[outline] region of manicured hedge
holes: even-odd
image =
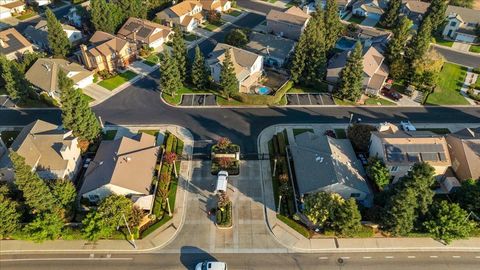
[[[307,228],[293,220],[289,218],[282,215],[277,215],[277,219],[278,219],[283,222],[290,227],[302,235],[306,238],[310,238],[311,236],[310,232]]]
[[[218,226],[223,227],[230,227],[232,224],[232,202],[229,202],[225,208],[225,209],[223,212],[218,209],[217,208],[216,215],[216,222]]]

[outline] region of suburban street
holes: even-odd
[[[379,253],[359,253],[341,254],[337,253],[317,254],[282,254],[260,253],[230,254],[209,254],[200,249],[185,246],[180,254],[97,254],[93,257],[87,254],[81,255],[57,254],[38,255],[2,256],[0,260],[2,270],[17,269],[15,270],[32,269],[32,263],[37,270],[64,269],[89,269],[93,270],[98,269],[106,270],[111,269],[194,269],[196,263],[206,260],[222,261],[227,262],[229,269],[319,269],[326,270],[340,269],[344,270],[375,269],[381,270],[388,269],[392,270],[415,269],[434,269],[438,270],[455,269],[478,269],[480,258],[477,253],[433,252]]]
[[[470,67],[478,67],[480,64],[480,54],[474,55],[457,51],[453,49],[447,47],[437,46],[431,46],[444,57],[446,61]]]

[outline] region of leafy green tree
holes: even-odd
[[[432,0],[425,14],[424,21],[428,18],[431,24],[430,27],[431,27],[431,31],[436,31],[443,23],[446,17],[445,15],[449,2],[449,0]]]
[[[467,238],[472,230],[475,228],[475,223],[468,219],[468,213],[455,203],[450,203],[444,200],[443,201],[435,203],[431,206],[426,220],[423,224],[424,228],[437,239],[440,239],[448,243],[455,239]]]
[[[380,22],[381,25],[386,28],[391,28],[395,25],[399,18],[401,5],[402,5],[402,1],[400,0],[390,0],[388,4],[388,8],[387,9],[383,15]]]
[[[305,209],[303,213],[304,213],[309,220],[313,223],[319,226],[325,226],[326,221],[330,219],[338,207],[345,202],[343,198],[338,194],[336,193],[318,192],[314,194],[310,194],[305,198],[304,205]]]
[[[98,120],[88,104],[88,102],[82,95],[81,90],[75,88],[71,79],[66,76],[67,75],[61,69],[58,73],[58,86],[60,90],[60,99],[62,114],[62,121],[65,128],[73,131],[73,134],[85,140],[92,141],[98,137],[101,128]]]
[[[220,85],[223,93],[226,98],[228,99],[239,91],[239,83],[236,77],[236,76],[232,60],[231,59],[231,54],[229,49],[225,50],[225,58],[222,63],[222,67],[220,75]]]
[[[359,152],[367,152],[368,150],[370,140],[371,132],[377,129],[374,126],[365,124],[353,124],[348,127],[347,132],[347,136],[355,150]]]
[[[140,18],[146,18],[147,14],[147,7],[144,2],[146,2],[142,0],[115,0],[114,2],[120,7],[123,12],[125,18],[133,17]]]
[[[418,60],[422,59],[427,52],[430,46],[432,28],[432,24],[429,17],[428,17],[423,20],[418,32],[412,39],[406,52],[407,58],[410,65],[410,69],[413,73],[415,64]]]
[[[12,162],[15,173],[15,184],[22,193],[27,205],[31,208],[34,213],[49,211],[53,212],[58,209],[56,201],[45,182],[34,172],[32,172],[32,168],[26,164],[24,158],[12,150],[10,153],[10,158]]]
[[[161,91],[173,96],[175,95],[176,91],[182,87],[181,75],[176,62],[171,55],[167,52],[162,55],[160,62],[160,74],[161,72],[160,83]]]
[[[42,212],[31,222],[25,226],[24,231],[36,242],[40,242],[46,240],[53,240],[58,239],[61,235],[62,230],[64,226],[64,222],[58,213],[46,212]]]
[[[206,64],[205,59],[203,55],[198,46],[196,46],[194,59],[191,70],[191,74],[190,76],[193,86],[197,89],[206,89],[209,83],[210,70],[208,68]]]
[[[172,40],[172,54],[173,58],[175,61],[178,68],[180,74],[180,78],[182,83],[185,82],[186,78],[187,70],[187,49],[183,35],[183,33],[181,29],[176,26],[172,29],[174,30],[174,34]]]
[[[328,51],[334,48],[337,41],[343,29],[343,26],[340,19],[338,12],[338,6],[336,0],[327,0],[325,10],[325,50]]]
[[[21,99],[22,99],[21,93],[17,90],[16,82],[12,73],[12,66],[10,61],[6,59],[5,55],[0,55],[0,68],[2,81],[1,82],[2,87],[5,89],[10,98],[14,100]]]
[[[414,227],[414,223],[417,219],[416,208],[417,205],[416,200],[417,193],[411,188],[407,188],[396,193],[391,197],[389,199],[385,208],[384,216],[382,221],[382,225],[385,230],[396,236],[405,235],[412,231]]]
[[[242,48],[246,46],[249,40],[248,37],[245,32],[241,29],[235,28],[228,33],[225,39],[225,43],[237,47]]]
[[[125,16],[120,6],[113,2],[114,1],[108,2],[105,0],[91,0],[90,5],[91,9],[90,10],[91,20],[96,31],[103,31],[109,33],[114,34],[123,22],[125,18]]]
[[[389,184],[391,176],[389,170],[385,165],[382,160],[376,157],[370,157],[370,158],[367,165],[366,172],[369,177],[374,181],[381,191],[383,188]]]
[[[390,65],[390,76],[395,79],[399,79],[404,78],[407,71],[408,67],[404,54],[409,38],[409,33],[410,29],[413,24],[405,15],[398,22],[396,26],[393,30],[393,37],[388,44],[386,55],[387,60]]]
[[[96,211],[88,214],[86,218],[82,221],[83,225],[83,233],[86,238],[92,241],[98,240],[100,238],[107,238],[113,235],[117,227],[123,226],[125,225],[123,217],[124,215],[126,220],[130,220],[132,215],[133,204],[131,200],[121,195],[110,195],[103,200]]]
[[[480,217],[480,181],[472,179],[467,179],[461,183],[461,187],[455,191],[452,195],[454,201],[458,203],[461,207],[469,212],[473,212],[475,215]]]
[[[473,8],[473,4],[475,0],[450,0],[449,3],[451,5],[457,6],[464,7],[472,9]]]
[[[361,225],[361,215],[356,202],[354,198],[350,198],[338,207],[334,208],[332,219],[332,224],[335,230],[342,235],[347,236],[352,236],[360,229]]]
[[[413,165],[411,169],[406,176],[401,179],[399,184],[397,188],[400,189],[410,188],[414,190],[416,194],[417,200],[416,209],[419,214],[425,214],[433,201],[434,191],[430,190],[435,181],[434,174],[435,174],[435,170],[432,166],[425,162],[421,162]]]
[[[70,42],[61,24],[57,19],[54,13],[48,8],[45,13],[47,21],[48,34],[47,35],[49,47],[50,50],[55,57],[65,57],[69,53],[71,46]]]
[[[360,42],[357,42],[354,49],[349,56],[346,63],[345,67],[341,72],[338,93],[337,93],[340,98],[349,100],[353,101],[357,101],[361,96],[363,92],[363,61],[362,46]]]
[[[50,183],[50,188],[53,195],[56,199],[58,203],[58,206],[62,208],[65,212],[65,216],[71,216],[72,212],[75,205],[76,195],[76,191],[75,187],[71,181],[63,179],[58,179]]]
[[[1,185],[0,188],[0,239],[1,239],[9,235],[19,229],[20,225],[21,211],[20,213],[19,205],[16,201],[12,200],[8,195],[9,191],[6,185]]]

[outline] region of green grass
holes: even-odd
[[[261,0],[265,2],[274,3],[278,1],[279,0]]]
[[[477,79],[474,85],[472,86],[476,89],[480,89],[480,74],[478,77],[477,75]]]
[[[106,132],[102,133],[102,140],[113,140],[115,138],[117,131],[118,130],[107,130]]]
[[[347,105],[357,105],[356,103],[348,100],[344,100],[334,97],[334,101],[336,105],[346,106]]]
[[[123,73],[118,74],[115,76],[111,78],[102,81],[97,84],[111,91],[115,89],[121,85],[135,77],[137,74],[132,71],[128,70]]]
[[[162,226],[170,220],[173,218],[171,217],[167,214],[168,215],[164,215],[163,218],[152,225],[150,226],[145,230],[141,233],[141,238],[144,238]]]
[[[344,129],[334,129],[334,131],[336,135],[337,138],[340,139],[347,139],[346,130]]]
[[[197,40],[199,37],[196,35],[192,33],[187,33],[189,34],[184,34],[184,40],[187,40],[185,41],[191,42]]]
[[[145,133],[151,135],[155,137],[157,137],[159,133],[159,130],[139,130],[138,133]]]
[[[236,10],[234,10],[229,13],[227,14],[235,17],[236,17],[240,16],[242,13],[243,12]]]
[[[296,136],[306,132],[312,132],[312,133],[314,132],[313,129],[305,128],[303,129],[293,129],[293,133],[295,137]]]
[[[86,94],[82,91],[82,97],[89,103],[93,101],[95,101],[95,99]]]
[[[177,90],[175,95],[172,96],[166,93],[162,93],[162,96],[164,100],[168,103],[172,105],[176,105],[180,104],[181,100],[183,94],[195,94],[210,93],[218,95],[219,93],[218,91],[212,90],[211,89],[205,90],[197,90],[192,88],[188,86],[183,86],[182,88]]]
[[[471,47],[470,45],[469,51],[472,52],[476,53],[480,53],[480,45],[472,45]]]
[[[38,15],[38,13],[32,10],[27,10],[25,14],[15,17],[19,20],[25,20],[34,16]]]
[[[160,59],[159,60],[159,55],[157,54],[152,54],[150,55],[142,62],[150,66],[154,66],[158,63]]]
[[[447,128],[417,128],[418,131],[430,131],[436,134],[441,135],[445,135],[451,133],[451,131]]]
[[[452,46],[454,42],[449,40],[446,40],[439,36],[434,36],[434,42],[439,45],[448,47],[452,47]]]
[[[282,215],[278,215],[277,213],[277,219],[278,219],[283,222],[290,227],[299,233],[306,238],[310,238],[310,233],[308,229],[302,225],[291,219]]]
[[[2,140],[5,144],[7,148],[9,148],[13,142],[20,132],[19,130],[15,130],[11,131],[1,131],[0,134]]]
[[[207,21],[206,21],[204,26],[202,28],[209,31],[213,31],[224,24],[224,23],[221,19],[219,22],[215,23],[211,23]]]
[[[396,105],[395,103],[382,98],[376,97],[374,98],[369,98],[366,100],[365,101],[365,105],[380,105],[389,106]]]
[[[463,84],[464,80],[466,76],[466,68],[461,66],[449,63],[445,63],[439,76],[439,81],[437,86],[434,92],[429,95],[426,103],[430,105],[468,105],[469,103],[460,93],[460,89]]]
[[[361,24],[365,18],[365,17],[353,15],[348,19],[348,22],[359,24]]]

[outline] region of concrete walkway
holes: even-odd
[[[270,165],[270,160],[261,161],[261,168],[260,173],[262,177],[262,185],[264,193],[264,198],[266,223],[269,227],[272,234],[282,245],[291,250],[299,252],[353,251],[354,252],[365,251],[390,251],[395,250],[399,251],[414,250],[460,250],[469,251],[480,250],[480,238],[471,238],[467,240],[454,240],[451,245],[446,246],[435,240],[430,238],[323,238],[307,239],[287,225],[277,219],[273,194]],[[316,134],[323,134],[324,130],[343,129],[348,127],[344,124],[296,124],[294,125],[277,125],[269,127],[263,130],[259,136],[257,144],[259,146],[258,153],[263,154],[268,153],[268,142],[273,135],[286,129],[290,144],[292,144],[292,129],[300,129],[309,128],[313,129]],[[415,125],[419,128],[449,128],[451,132],[455,132],[463,128],[473,126],[470,124],[456,124],[429,124]]]
[[[475,83],[479,75],[473,72],[472,73],[472,68],[468,67],[467,70],[465,80],[460,90],[460,92],[471,105],[476,105],[476,102],[470,98],[469,97],[467,93],[468,89],[470,85]]]
[[[451,48],[457,51],[465,52],[469,52],[469,51],[471,44],[466,43],[462,42],[454,42]]]
[[[9,240],[0,240],[0,254],[27,252],[44,252],[53,251],[57,252],[61,251],[68,252],[105,252],[109,251],[122,252],[142,252],[149,251],[160,248],[170,243],[182,229],[185,219],[187,198],[188,194],[187,192],[192,174],[191,166],[191,161],[182,161],[180,165],[179,182],[176,195],[176,201],[173,218],[161,227],[143,239],[135,241],[138,249],[134,249],[131,243],[125,240],[100,240],[94,243],[82,240],[74,240],[70,241],[66,240],[47,241],[40,243],[35,243],[31,241]],[[132,130],[147,129],[158,129],[161,133],[167,130],[179,138],[184,141],[184,146],[183,155],[191,155],[193,152],[194,139],[190,131],[182,127],[169,125],[155,126],[127,126],[125,127]],[[115,129],[120,128],[117,126],[107,126],[106,129]]]

